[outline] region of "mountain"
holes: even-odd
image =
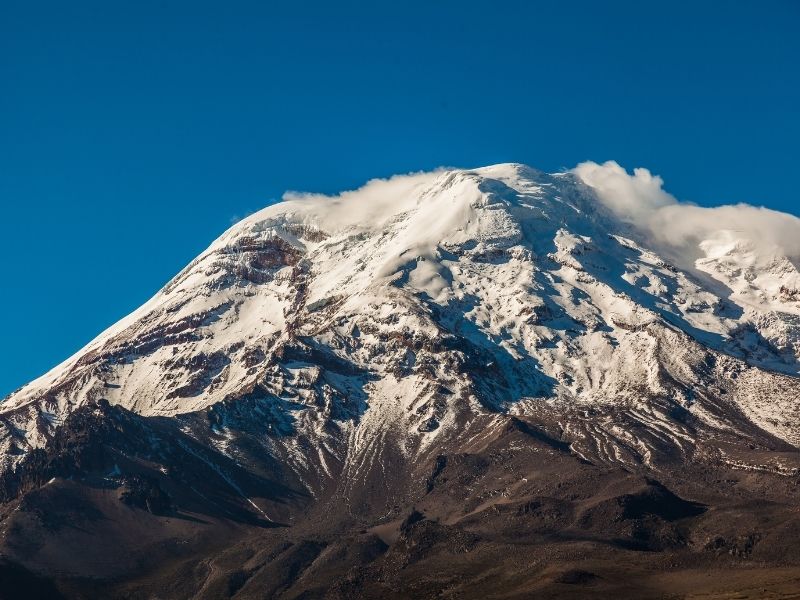
[[[799,586],[800,491],[800,273],[792,253],[745,230],[720,226],[676,243],[661,233],[683,225],[677,213],[654,229],[581,170],[549,174],[515,163],[470,170],[451,169],[379,180],[333,198],[295,193],[234,225],[141,308],[116,324],[66,361],[0,403],[1,584],[22,594],[44,586],[51,597],[214,598],[299,597],[660,597],[762,590],[785,598]]]

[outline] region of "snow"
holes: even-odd
[[[641,170],[631,176],[613,165],[582,166],[574,172],[547,174],[516,163],[470,170],[450,169],[371,181],[362,188],[332,197],[295,193],[233,226],[141,308],[107,330],[74,356],[7,398],[0,408],[32,447],[39,446],[74,407],[101,396],[144,415],[172,416],[206,410],[224,401],[251,397],[254,388],[270,395],[252,409],[276,419],[269,444],[303,470],[312,467],[295,435],[274,435],[289,430],[313,441],[321,473],[306,476],[329,476],[340,459],[349,478],[374,467],[379,445],[391,444],[405,455],[435,447],[438,438],[487,409],[524,415],[547,401],[563,406],[625,406],[631,419],[655,437],[684,448],[689,434],[652,403],[674,402],[690,405],[690,389],[729,387],[735,405],[766,431],[796,444],[797,376],[800,365],[800,280],[793,245],[787,242],[794,218],[742,208],[746,215],[758,215],[753,228],[728,228],[742,219],[731,211],[720,212],[720,228],[711,229],[712,219],[663,192],[661,179]],[[648,456],[647,444],[614,423],[575,433],[613,460],[628,461],[621,442]],[[665,211],[689,211],[691,235],[677,235],[674,223],[655,233]],[[313,349],[325,362],[310,365],[284,355],[298,346]],[[729,425],[699,403],[691,409],[713,427]],[[769,245],[753,235],[774,222],[779,236]],[[707,368],[713,358],[742,374],[732,386],[723,367]],[[221,442],[226,450],[235,438],[223,426]],[[348,439],[342,451],[337,436]]]

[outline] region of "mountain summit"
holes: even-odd
[[[641,550],[664,551],[682,569],[702,560],[727,569],[733,560],[799,564],[800,555],[782,552],[800,523],[790,512],[800,466],[800,280],[794,248],[759,235],[761,219],[779,219],[792,234],[793,218],[757,212],[741,226],[736,206],[707,218],[703,208],[677,204],[647,172],[629,176],[613,164],[587,165],[551,175],[517,163],[398,176],[334,197],[295,193],[234,225],[145,304],[56,368],[7,397],[0,407],[0,440],[8,526],[3,534],[3,551],[31,577],[64,573],[75,581],[102,580],[105,594],[144,593],[160,578],[176,577],[190,597],[261,597],[419,595],[434,591],[469,595],[491,580],[511,596],[559,591],[635,594],[662,567],[641,561]],[[77,559],[72,551],[103,536],[97,555]],[[516,545],[521,555],[492,574],[491,565]],[[170,545],[201,530],[214,551],[201,544]],[[636,573],[627,583],[612,583],[620,563]],[[158,567],[143,558],[111,559],[115,552],[144,557],[157,547]],[[71,538],[65,528],[71,518],[83,523],[82,533]],[[136,511],[143,513],[142,539],[132,539]],[[758,498],[769,497],[773,508],[748,513]],[[208,572],[186,567],[201,556]],[[546,562],[543,547],[561,560]]]

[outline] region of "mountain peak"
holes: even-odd
[[[281,567],[262,576],[272,582],[309,560],[325,574],[330,560],[360,561],[349,548],[319,542],[353,532],[365,556],[384,554],[385,575],[437,543],[445,544],[448,563],[510,530],[516,552],[523,530],[550,544],[552,534],[632,549],[749,552],[756,539],[741,518],[742,496],[762,507],[765,490],[779,503],[797,492],[788,482],[800,472],[798,380],[800,361],[800,284],[786,244],[766,244],[728,215],[712,228],[708,215],[664,196],[657,177],[639,172],[630,177],[617,165],[550,174],[512,163],[468,170],[449,169],[376,180],[336,196],[292,193],[227,230],[142,307],[107,330],[72,357],[0,404],[0,497],[10,508],[4,555],[33,547],[28,540],[51,539],[57,524],[78,522],[58,547],[77,548],[74,531],[99,531],[114,544],[92,564],[109,565],[215,531],[237,541],[231,564],[241,565],[242,549],[276,540],[270,554]],[[272,559],[256,552],[246,569],[207,594],[238,588]],[[725,537],[704,538],[723,508],[730,511]],[[758,523],[793,513],[796,504],[769,504]],[[155,541],[144,549],[124,546],[144,529]],[[742,471],[755,491],[730,487]],[[50,559],[55,572],[71,572],[59,556]],[[790,545],[797,537],[791,526],[778,542]],[[686,217],[686,229],[676,236],[675,217]],[[207,556],[209,547],[198,541],[197,556]],[[624,212],[636,200],[640,210]]]
[[[753,272],[756,249],[723,234],[698,246],[708,256],[688,270],[673,265],[647,244],[643,231],[617,217],[602,193],[571,172],[547,174],[522,164],[507,163],[469,170],[447,169],[371,181],[361,188],[332,197],[294,193],[234,225],[140,309],[99,336],[71,359],[9,397],[1,408],[15,428],[6,442],[31,448],[41,444],[74,407],[103,398],[144,415],[186,415],[259,392],[263,401],[296,408],[309,423],[324,423],[330,414],[357,415],[361,430],[376,435],[393,413],[423,446],[474,408],[525,413],[543,399],[582,405],[638,402],[645,384],[645,397],[667,395],[688,406],[694,366],[685,365],[681,385],[672,390],[657,377],[662,359],[648,344],[676,344],[701,356],[719,354],[748,367],[796,374],[800,355],[800,326],[791,315],[797,280],[792,264],[773,259],[761,275]],[[736,293],[725,296],[718,283],[740,281],[769,290],[769,299],[730,284]],[[439,381],[464,400],[454,404],[435,399],[431,381]],[[743,406],[739,408],[757,419],[772,419],[772,411]],[[784,426],[767,426],[786,439],[795,439]]]

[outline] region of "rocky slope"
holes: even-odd
[[[167,579],[182,582],[167,597],[375,596],[482,595],[500,580],[510,596],[539,593],[632,593],[680,584],[664,565],[729,569],[756,556],[779,591],[797,574],[795,553],[763,550],[787,547],[798,526],[796,511],[800,432],[800,278],[793,255],[733,229],[720,229],[692,242],[692,254],[660,241],[621,213],[581,171],[550,174],[511,164],[397,177],[333,198],[295,195],[234,225],[145,305],[56,368],[8,397],[0,407],[4,511],[3,552],[31,578],[59,573],[59,592],[72,597],[90,593],[155,595]],[[128,559],[75,558],[76,544],[104,552],[109,538]],[[638,573],[627,586],[609,587],[617,561]],[[136,511],[145,513],[143,541],[130,536]],[[197,535],[214,542],[215,559],[204,546],[179,541]],[[83,524],[77,537],[64,525],[77,517]],[[53,517],[79,504],[88,514]],[[668,557],[650,564],[642,551]]]

